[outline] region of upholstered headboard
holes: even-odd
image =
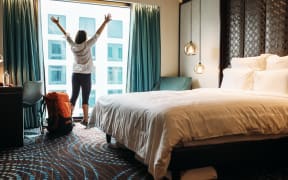
[[[222,78],[222,70],[228,66],[232,57],[242,57],[257,56],[264,53],[271,53],[283,56],[288,54],[288,0],[220,0],[221,6],[221,36],[220,69],[220,80],[219,85],[221,84]]]

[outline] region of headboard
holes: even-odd
[[[219,87],[223,78],[222,70],[229,66],[232,57],[242,57],[257,56],[264,53],[271,53],[283,56],[288,54],[288,0],[220,0],[221,31],[220,64]]]

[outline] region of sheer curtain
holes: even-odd
[[[15,86],[22,86],[25,81],[32,80],[43,80],[44,75],[43,68],[42,45],[38,42],[41,42],[41,36],[38,30],[39,25],[38,18],[38,0],[3,0],[3,39],[4,61],[4,70],[10,74],[10,79]],[[31,108],[25,108],[24,115],[24,128],[35,128],[40,126],[39,116],[40,116],[39,110],[41,105],[39,104]]]
[[[149,5],[133,4],[131,12],[131,21],[129,47],[128,57],[127,74],[127,92],[136,92],[147,91],[151,90],[154,86],[160,79],[161,63],[160,21],[160,10],[158,6]]]

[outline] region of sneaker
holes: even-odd
[[[85,126],[87,126],[88,122],[83,120],[80,122],[80,123]]]

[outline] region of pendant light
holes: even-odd
[[[191,16],[191,21],[190,19],[191,25],[191,30],[190,34],[191,36],[191,40],[187,43],[185,45],[184,49],[184,53],[189,56],[197,54],[196,53],[196,49],[195,45],[192,41],[192,0],[191,2],[191,10],[190,8]]]
[[[199,36],[199,61],[198,63],[194,68],[195,73],[200,74],[202,74],[204,72],[205,68],[205,67],[201,62],[201,58],[202,60],[201,55],[201,23],[202,25],[201,16],[201,0],[198,1],[200,1],[199,8],[199,30],[200,28],[199,34],[200,38]]]

